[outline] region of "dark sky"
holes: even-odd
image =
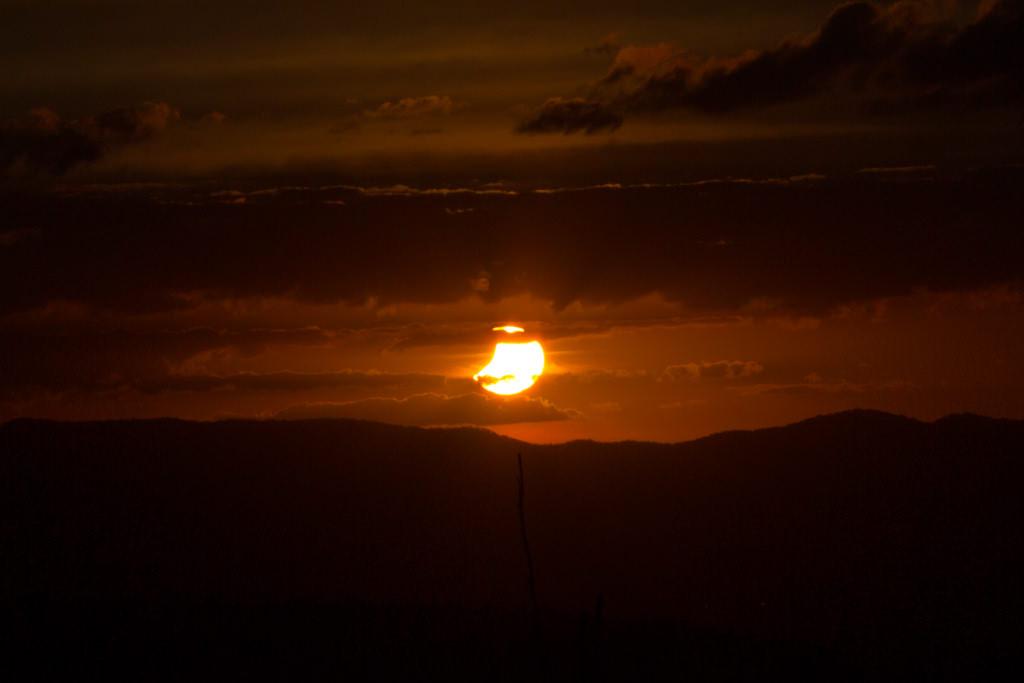
[[[117,417],[350,416],[412,424],[479,424],[539,442],[572,438],[679,440],[726,429],[774,425],[833,410],[867,406],[929,419],[960,410],[1021,418],[1024,240],[1018,226],[1024,202],[1024,1],[853,3],[811,1],[430,3],[56,1],[0,1],[0,284],[0,420],[25,415],[76,419]],[[546,348],[548,365],[539,383],[515,400],[495,400],[470,381],[493,351],[492,324],[519,323]]]

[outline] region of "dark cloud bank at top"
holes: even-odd
[[[1024,0],[982,2],[976,16],[964,25],[953,22],[952,3],[939,3],[928,0],[904,0],[888,5],[855,1],[838,6],[813,36],[785,41],[772,50],[748,52],[736,57],[700,57],[665,44],[648,48],[624,47],[604,78],[592,86],[587,98],[552,98],[517,129],[521,133],[593,132],[618,128],[629,115],[684,110],[714,114],[750,110],[815,99],[824,101],[814,114],[831,109],[831,116],[850,116],[851,110],[871,117],[898,112],[948,108],[961,115],[965,110],[1018,106],[1024,99]]]

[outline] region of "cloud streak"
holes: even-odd
[[[754,376],[764,372],[764,367],[761,363],[754,361],[705,361],[668,366],[662,375],[669,382],[684,381],[693,381],[711,379],[725,379],[729,380]]]
[[[448,95],[429,95],[427,96],[402,98],[395,101],[386,101],[374,108],[369,108],[345,118],[332,127],[331,133],[344,133],[356,130],[363,124],[374,123],[413,121],[450,116],[459,106]]]
[[[345,371],[339,372],[299,372],[283,371],[267,373],[246,372],[227,375],[212,375],[204,374],[186,375],[174,374],[131,382],[130,387],[140,392],[150,394],[178,391],[207,391],[228,389],[242,391],[307,391],[321,389],[368,388],[400,388],[407,391],[442,390],[447,380],[443,375]]]

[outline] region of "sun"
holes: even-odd
[[[486,390],[499,395],[511,395],[519,393],[533,385],[542,373],[544,366],[544,352],[538,341],[523,343],[497,343],[493,357],[489,364],[474,375],[474,379]],[[493,327],[493,330],[513,334],[522,334],[524,329],[512,326]]]

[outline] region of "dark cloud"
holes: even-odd
[[[802,39],[786,40],[774,49],[748,52],[737,57],[699,57],[669,45],[623,48],[605,78],[594,87],[586,102],[590,116],[601,118],[637,113],[687,109],[713,114],[756,109],[814,98],[836,99],[832,115],[846,115],[858,111],[875,116],[898,111],[954,106],[959,114],[964,109],[1016,106],[1024,97],[1024,0],[1002,0],[991,4],[965,25],[955,25],[949,4],[924,0],[905,0],[887,5],[854,1],[837,6],[817,33]],[[554,133],[582,129],[545,112],[546,105],[535,117],[520,126],[519,132]]]
[[[314,403],[288,408],[274,416],[279,419],[345,418],[361,419],[415,426],[468,425],[486,426],[519,423],[555,421],[579,417],[579,413],[559,409],[545,400],[526,397],[502,398],[486,396],[480,393],[472,393],[456,396],[429,393],[402,398],[377,398],[341,403]]]
[[[180,111],[164,102],[145,102],[133,107],[120,108],[98,114],[74,125],[94,137],[104,142],[122,144],[144,140],[165,129],[171,122],[180,118]]]
[[[477,322],[467,323],[460,325],[428,325],[419,323],[409,324],[395,331],[390,348],[394,350],[403,350],[421,347],[436,347],[455,348],[464,347],[477,348],[490,346],[507,338],[506,333],[493,331],[492,327],[508,321],[494,321],[494,325],[482,325]],[[636,321],[604,320],[574,324],[530,324],[526,336],[530,338],[539,337],[546,341],[564,338],[603,333],[618,325],[628,325]]]
[[[47,109],[35,109],[23,118],[0,123],[0,169],[9,169],[20,164],[30,170],[40,170],[53,173],[62,173],[79,164],[95,161],[103,154],[100,141],[63,122],[57,114]]]
[[[603,130],[613,131],[620,127],[623,121],[622,116],[611,109],[604,103],[580,98],[565,99],[561,98],[551,98],[529,119],[518,126],[517,132],[523,134],[548,133],[572,133],[581,131],[587,134],[593,134]]]
[[[59,300],[135,314],[191,309],[204,301],[282,297],[310,303],[440,303],[472,298],[494,301],[527,294],[563,307],[575,301],[615,303],[655,293],[683,305],[685,314],[818,315],[850,302],[909,293],[918,287],[947,292],[1024,279],[1024,237],[1015,227],[1024,206],[1019,174],[971,174],[964,179],[893,183],[868,173],[810,183],[721,183],[643,188],[615,187],[552,194],[460,195],[458,207],[475,209],[454,218],[446,213],[448,195],[367,196],[357,191],[294,191],[239,205],[171,206],[120,193],[116,198],[28,196],[9,193],[3,196],[9,231],[32,230],[31,236],[0,247],[0,313],[24,312]],[[415,330],[406,344],[422,345],[437,330]],[[323,204],[326,197],[346,202],[341,206]]]
[[[244,357],[257,355],[269,346],[292,345],[302,346],[323,345],[329,342],[329,337],[319,329],[224,331],[206,329],[191,329],[155,332],[134,332],[111,330],[100,332],[90,329],[76,333],[65,328],[59,331],[7,329],[0,333],[0,398],[17,399],[33,392],[59,393],[67,391],[92,392],[110,391],[132,388],[152,392],[188,387],[190,383],[195,387],[215,388],[224,378],[186,378],[169,374],[173,369],[202,354],[221,353]],[[287,383],[287,376],[265,378],[265,383]],[[259,378],[235,378],[240,382],[261,383]]]
[[[34,109],[21,119],[0,121],[0,170],[19,166],[31,171],[41,171],[57,174],[63,173],[78,165],[97,161],[112,147],[138,142],[151,137],[181,115],[178,110],[163,102],[146,102],[136,106],[109,110],[82,120],[65,120],[50,109]]]

